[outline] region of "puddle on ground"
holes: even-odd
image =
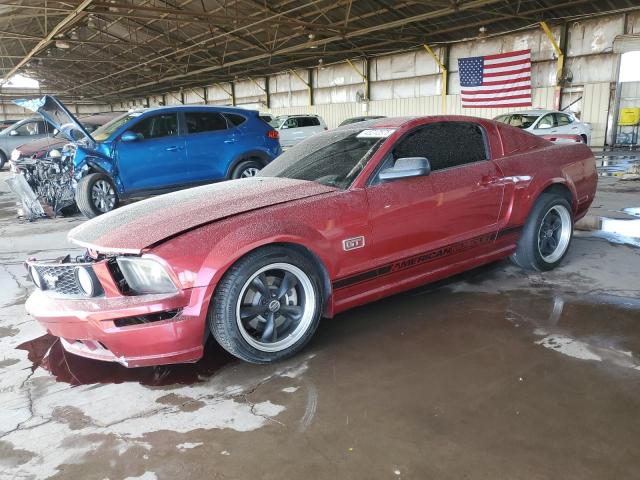
[[[600,176],[621,176],[628,173],[638,173],[637,169],[640,168],[640,155],[618,155],[614,156],[602,155],[596,155],[596,166]]]
[[[629,245],[640,248],[640,219],[618,219],[588,215],[575,224],[575,229],[581,231],[588,231],[593,235],[607,240],[613,243]],[[636,216],[640,216],[640,209],[625,209],[625,213]],[[629,212],[634,210],[636,213]]]
[[[39,367],[48,371],[58,382],[67,383],[74,386],[92,384],[116,384],[130,382],[135,382],[147,386],[188,385],[205,381],[224,366],[237,360],[212,341],[208,342],[202,359],[195,363],[178,364],[138,368],[128,368],[113,362],[106,362],[80,357],[66,352],[56,337],[47,334],[22,344],[16,348],[27,351],[28,358],[32,363],[32,371]]]

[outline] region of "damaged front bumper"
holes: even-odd
[[[206,321],[207,305],[205,287],[194,287],[167,294],[126,295],[121,293],[105,259],[90,265],[102,288],[96,296],[88,297],[77,293],[79,287],[71,285],[73,276],[66,269],[85,268],[86,263],[69,262],[63,263],[29,261],[26,265],[28,269],[36,267],[45,272],[42,276],[43,285],[30,296],[26,303],[26,310],[51,334],[61,339],[61,344],[68,352],[85,357],[104,361],[117,362],[127,367],[136,367],[174,363],[195,362],[202,356]]]

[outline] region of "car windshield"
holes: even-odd
[[[499,117],[496,120],[503,123],[519,128],[525,129],[531,127],[540,116],[540,114],[512,114]]]
[[[131,112],[115,118],[104,125],[96,129],[92,134],[95,141],[99,142],[107,140],[111,135],[113,133],[123,125],[134,118],[140,116],[143,112]]]
[[[386,138],[362,134],[368,129],[358,128],[335,130],[316,135],[286,151],[263,169],[258,175],[270,177],[280,177],[318,182],[324,185],[345,189],[353,182]]]

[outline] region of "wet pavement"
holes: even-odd
[[[561,268],[547,273],[526,273],[504,261],[353,310],[321,324],[316,336],[300,355],[275,366],[256,366],[237,361],[211,342],[203,359],[195,364],[136,369],[79,358],[63,351],[59,343],[25,315],[23,302],[30,288],[20,265],[23,255],[47,248],[53,256],[67,247],[65,234],[80,218],[48,220],[22,225],[4,213],[0,194],[0,361],[0,478],[126,479],[225,478],[404,479],[575,479],[636,478],[639,464],[640,407],[640,248],[634,247],[635,230],[603,234],[602,219],[635,223],[640,205],[640,183],[606,177],[589,218],[585,219]]]

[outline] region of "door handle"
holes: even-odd
[[[478,186],[488,186],[497,184],[501,182],[503,178],[494,176],[484,175],[478,183]]]
[[[224,140],[223,144],[224,143],[229,144],[237,142],[237,139],[233,138],[231,139]]]
[[[166,147],[166,151],[173,152],[184,149],[182,148],[184,147],[174,146],[168,146],[170,147]]]

